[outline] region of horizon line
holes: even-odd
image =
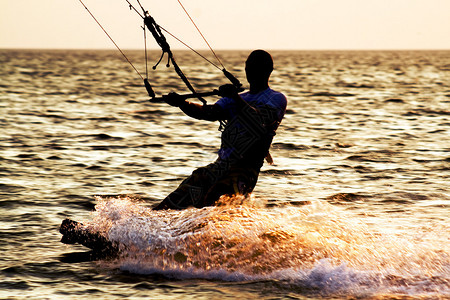
[[[256,48],[263,49],[269,51],[318,51],[363,51],[450,51],[450,48],[383,48],[376,49],[366,48],[343,49],[333,48],[322,48],[318,49],[310,48],[288,48],[284,49],[280,48]],[[96,48],[92,48],[76,47],[72,48],[56,47],[51,48],[41,47],[4,47],[0,46],[0,50],[49,50],[58,51],[56,50],[67,51],[75,50],[84,51],[118,51],[115,47]],[[232,49],[214,49],[214,51],[251,51],[257,49],[255,48],[250,49],[250,48]],[[120,48],[124,51],[144,51],[144,49],[134,48]],[[189,52],[193,50],[187,49],[177,48],[173,48],[172,51],[185,51]],[[195,51],[201,51],[210,52],[210,48],[200,48]],[[161,49],[156,48],[154,49],[148,49],[148,51],[155,51],[159,52]]]

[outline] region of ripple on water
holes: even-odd
[[[142,84],[114,51],[96,51],[0,50],[0,210],[2,257],[0,264],[2,291],[12,292],[5,297],[84,297],[87,286],[93,297],[152,297],[206,295],[201,291],[206,286],[219,289],[211,298],[227,295],[238,298],[261,296],[287,295],[321,297],[347,298],[372,296],[441,298],[448,296],[448,233],[449,148],[448,144],[450,80],[448,51],[375,51],[353,52],[327,51],[273,51],[276,67],[270,86],[288,94],[288,110],[271,147],[275,165],[263,167],[255,193],[258,198],[251,204],[158,214],[142,208],[152,205],[172,191],[196,167],[214,161],[220,140],[217,124],[189,120],[176,109],[163,104],[150,103]],[[65,253],[85,249],[59,244],[58,224],[68,216],[89,220],[95,203],[92,194],[140,195],[144,202],[138,208],[132,200],[122,207],[119,200],[106,211],[97,212],[114,226],[115,237],[124,242],[148,248],[130,253],[129,260],[91,262],[82,258],[73,263],[58,259]],[[186,74],[193,75],[193,83],[203,91],[217,86],[223,76],[186,52],[176,52]],[[161,68],[150,77],[158,93],[185,90],[173,69]],[[243,67],[248,51],[226,51],[219,53],[241,79],[246,78]],[[153,290],[132,290],[138,273],[144,273],[144,280]],[[142,52],[127,51],[133,61],[143,61]],[[148,245],[149,237],[163,246]],[[224,284],[223,280],[242,281],[235,284]],[[177,281],[195,277],[199,281]],[[157,59],[161,53],[151,52]]]

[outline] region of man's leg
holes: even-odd
[[[198,207],[210,206],[214,205],[219,200],[221,196],[226,195],[230,196],[237,195],[242,195],[246,196],[250,194],[253,190],[257,182],[259,171],[253,169],[247,168],[235,167],[231,167],[229,171],[226,175],[221,178],[210,187],[206,194],[202,203]]]
[[[169,209],[184,209],[191,206],[199,207],[203,207],[204,199],[206,193],[210,188],[226,171],[225,167],[216,162],[196,170],[180,184],[178,188],[166,197],[160,204],[153,208],[154,210]]]

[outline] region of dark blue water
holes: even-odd
[[[244,202],[235,199],[224,206],[178,212],[152,212],[148,208],[160,201],[196,168],[215,160],[219,142],[218,124],[189,119],[175,108],[146,102],[146,93],[139,78],[115,51],[50,51],[0,50],[0,241],[2,252],[0,259],[1,298],[117,298],[121,297],[178,299],[183,298],[299,298],[450,298],[449,216],[450,181],[450,51],[408,52],[273,52],[276,66],[270,85],[288,95],[288,110],[271,150],[276,165],[264,165],[252,199]],[[60,244],[59,224],[66,217],[82,221],[128,247],[128,251],[115,260],[92,260],[85,247]],[[188,52],[178,52],[176,58],[199,91],[209,90],[227,82],[218,71]],[[173,70],[161,67],[149,75],[157,93],[186,90]],[[248,51],[218,53],[229,69],[244,81],[243,65]],[[142,53],[132,51],[127,53],[140,70],[144,70]],[[154,52],[150,60],[157,60],[159,53]]]

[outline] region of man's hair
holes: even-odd
[[[271,55],[267,52],[263,50],[254,50],[248,57],[247,61],[246,62],[247,66],[250,66],[265,74],[269,77],[273,69],[273,60]]]

